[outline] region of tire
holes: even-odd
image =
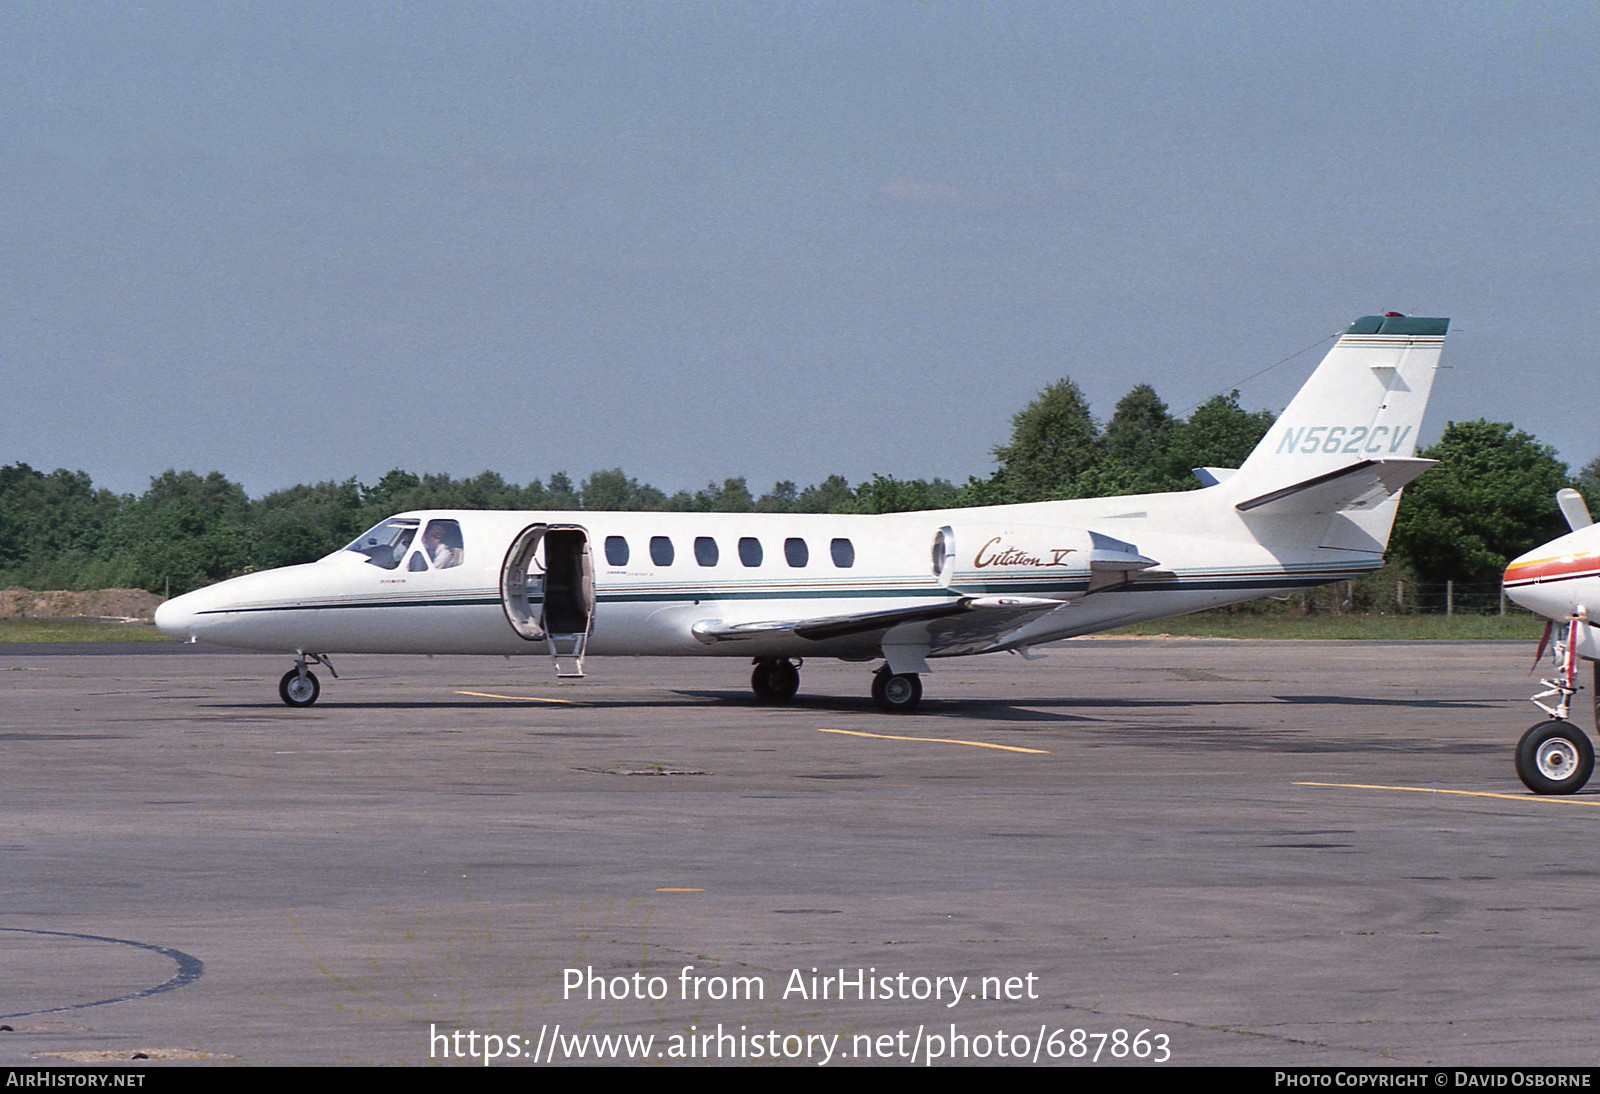
[[[763,703],[785,703],[791,700],[799,689],[799,669],[793,662],[785,658],[769,658],[757,661],[752,673],[751,686],[756,698]]]
[[[787,659],[780,659],[774,667],[774,678],[776,683],[775,698],[777,702],[787,703],[792,700],[798,691],[800,683],[799,667]]]
[[[308,670],[302,677],[298,670],[292,669],[280,679],[279,691],[280,697],[285,704],[297,708],[309,707],[317,701],[320,695],[320,684],[316,676]]]
[[[912,713],[920,701],[922,691],[919,675],[914,673],[898,674],[881,672],[875,675],[872,687],[872,696],[876,704],[885,711],[893,713]]]
[[[1521,737],[1516,752],[1516,771],[1523,784],[1537,794],[1571,794],[1583,787],[1590,777],[1594,764],[1594,749],[1583,732],[1570,723],[1559,720],[1547,720],[1534,725]]]

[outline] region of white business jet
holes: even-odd
[[[167,635],[296,657],[279,686],[283,702],[302,708],[317,701],[321,685],[308,667],[339,653],[542,654],[561,678],[581,676],[587,655],[742,656],[753,661],[752,689],[762,702],[784,702],[795,696],[803,657],[879,662],[870,690],[880,708],[898,713],[915,710],[932,659],[1006,651],[1027,653],[1037,644],[1362,575],[1379,567],[1402,487],[1433,462],[1414,458],[1417,435],[1449,320],[1387,314],[1355,320],[1240,469],[1196,469],[1207,488],[1194,491],[878,515],[423,511],[395,515],[318,562],[241,576],[170,600],[158,609],[155,623]]]
[[[1531,699],[1550,716],[1527,730],[1517,748],[1516,770],[1526,786],[1540,794],[1571,794],[1586,784],[1595,763],[1591,741],[1569,719],[1572,700],[1578,689],[1579,660],[1595,662],[1594,683],[1600,694],[1600,635],[1593,620],[1600,615],[1600,525],[1594,525],[1581,494],[1566,488],[1555,495],[1571,532],[1523,555],[1509,563],[1502,582],[1507,597],[1549,620],[1535,659],[1536,664],[1548,647],[1554,668],[1552,676],[1542,681],[1547,689]],[[1596,712],[1600,717],[1600,701],[1597,697]]]

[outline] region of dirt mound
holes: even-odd
[[[111,589],[81,592],[65,591],[39,591],[13,587],[0,590],[0,617],[19,618],[100,618],[151,621],[156,607],[164,601],[161,596],[143,590],[129,589]]]

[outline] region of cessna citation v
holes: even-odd
[[[1579,660],[1595,662],[1594,683],[1600,694],[1600,632],[1596,632],[1594,620],[1600,613],[1600,526],[1593,523],[1581,494],[1564,488],[1555,497],[1572,531],[1513,560],[1505,572],[1502,585],[1509,599],[1549,620],[1534,661],[1536,665],[1548,646],[1555,669],[1552,678],[1541,680],[1547,689],[1531,699],[1550,716],[1525,732],[1517,748],[1516,769],[1525,786],[1541,794],[1571,794],[1586,784],[1594,766],[1594,750],[1586,735],[1568,720],[1572,701],[1578,689]],[[1600,697],[1596,698],[1596,715],[1600,718]]]
[[[796,695],[802,657],[878,662],[870,692],[880,708],[900,713],[915,710],[932,659],[1004,651],[1026,653],[1037,644],[1362,575],[1380,566],[1401,489],[1433,462],[1414,458],[1417,435],[1449,320],[1387,313],[1353,322],[1240,469],[1197,468],[1206,489],[1179,492],[876,515],[423,511],[395,515],[320,561],[238,577],[170,600],[158,609],[155,622],[166,635],[248,649],[291,653],[296,660],[278,688],[285,704],[302,707],[316,702],[321,686],[309,667],[339,653],[542,654],[561,678],[581,676],[586,655],[703,655],[751,658],[755,696],[776,704]]]

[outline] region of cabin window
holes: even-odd
[[[697,563],[701,566],[706,567],[715,566],[719,558],[719,550],[714,538],[702,536],[694,539],[694,552]]]
[[[809,550],[803,538],[792,537],[785,540],[784,548],[786,560],[790,566],[796,568],[805,567],[809,560]]]
[[[763,551],[760,541],[753,537],[741,537],[738,543],[738,552],[741,563],[747,567],[759,567],[763,560]]]
[[[836,567],[843,568],[852,568],[855,560],[855,551],[851,540],[847,538],[833,538],[830,547],[832,559]]]
[[[654,564],[663,567],[672,565],[675,555],[674,548],[669,536],[652,536],[650,542],[650,555]]]
[[[421,522],[414,518],[390,518],[359,536],[345,549],[364,555],[369,563],[388,570],[397,568],[416,535]]]
[[[605,538],[604,545],[605,556],[608,563],[613,566],[620,567],[627,565],[630,555],[629,547],[625,537],[613,535]]]
[[[431,519],[423,534],[422,551],[435,569],[448,569],[461,565],[464,559],[463,542],[459,522],[453,519]]]

